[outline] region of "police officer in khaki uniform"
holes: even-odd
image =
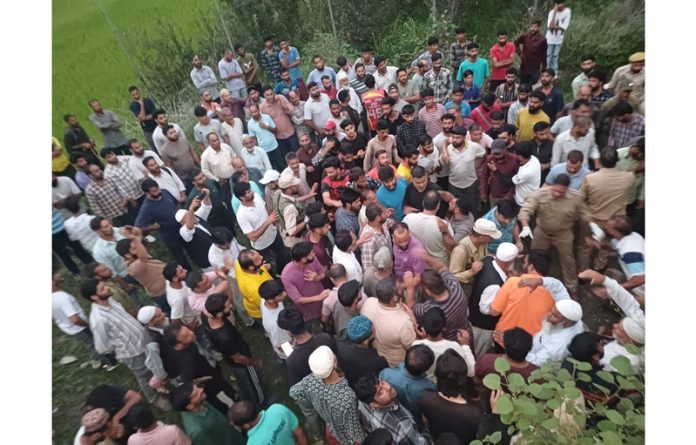
[[[632,95],[640,104],[640,108],[643,109],[645,89],[645,52],[636,52],[628,58],[628,64],[620,67],[615,70],[609,83],[605,85],[605,88],[613,90],[617,88],[619,81],[626,80],[632,85]]]
[[[532,249],[548,250],[551,245],[557,248],[562,270],[563,282],[573,295],[577,294],[577,274],[575,257],[573,253],[573,247],[574,237],[573,228],[576,222],[580,220],[585,223],[591,222],[591,215],[584,202],[581,194],[569,188],[570,180],[569,176],[565,174],[559,174],[551,186],[542,188],[534,192],[527,197],[522,207],[518,218],[523,228],[519,237],[532,236]],[[536,224],[533,233],[529,226],[529,222],[532,215],[536,215]]]
[[[617,151],[607,146],[601,152],[599,161],[601,167],[599,171],[587,175],[583,180],[579,190],[592,215],[592,219],[600,228],[604,228],[608,220],[615,215],[625,215],[629,192],[635,180],[635,175],[631,172],[620,171],[616,167],[619,159]],[[578,254],[579,270],[589,269],[593,248],[585,243],[583,238]],[[608,261],[608,251],[600,250],[595,261],[595,269],[604,269]]]

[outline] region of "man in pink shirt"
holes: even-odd
[[[275,124],[276,128],[274,133],[280,149],[283,155],[289,152],[296,152],[299,148],[299,143],[294,125],[292,121],[294,114],[294,108],[284,96],[275,94],[272,87],[269,85],[264,87],[263,93],[265,100],[258,106],[261,113],[269,115]]]
[[[191,309],[196,315],[200,315],[203,311],[205,307],[205,303],[209,295],[216,293],[227,293],[229,290],[229,285],[224,273],[219,270],[208,272],[190,271],[187,276],[185,281],[190,290],[188,298],[189,305]],[[218,285],[213,285],[213,282],[217,279],[221,279]]]
[[[142,405],[136,405],[129,410],[128,415],[129,423],[139,430],[128,438],[128,445],[148,445],[152,444],[169,445],[189,445],[192,443],[190,439],[182,429],[175,425],[169,425],[155,419],[153,413],[149,407]]]
[[[489,91],[495,91],[498,86],[505,82],[506,73],[508,68],[512,66],[515,60],[515,45],[511,42],[507,41],[508,35],[506,31],[498,31],[497,36],[497,42],[490,50],[490,54],[493,64],[489,86]]]

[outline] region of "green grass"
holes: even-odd
[[[102,136],[87,118],[91,112],[87,104],[89,99],[97,97],[105,108],[113,110],[128,125],[125,132],[129,136],[138,137],[142,135],[128,106],[130,99],[127,89],[130,84],[138,84],[137,67],[132,65],[123,48],[119,46],[114,30],[121,36],[136,28],[152,25],[158,17],[164,17],[182,30],[193,30],[199,8],[211,8],[211,3],[203,0],[182,0],[171,2],[153,2],[133,0],[55,0],[53,4],[52,76],[53,96],[52,134],[62,141],[64,123],[61,117],[67,113],[75,114],[90,135],[99,143]],[[148,45],[148,42],[130,42],[124,37],[126,51],[132,51],[132,45]],[[106,11],[113,25],[109,24],[102,10]]]

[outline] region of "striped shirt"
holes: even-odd
[[[440,119],[446,112],[444,106],[437,102],[434,110],[429,110],[425,107],[421,108],[418,114],[418,120],[425,125],[426,132],[429,136],[434,137],[441,133],[443,129]],[[414,144],[417,148],[418,143]],[[399,147],[402,149],[405,147],[401,146]]]
[[[130,156],[118,156],[118,164],[113,164],[107,163],[104,170],[104,177],[107,178],[113,179],[120,193],[124,196],[134,200],[139,199],[144,193],[141,189],[129,165],[130,161]]]
[[[384,224],[381,232],[366,224],[362,231],[362,233],[371,232],[375,234],[370,241],[362,245],[361,250],[361,262],[364,270],[368,270],[373,264],[373,258],[375,253],[382,247],[388,247],[391,251],[391,241],[386,224]]]
[[[137,320],[127,313],[121,304],[110,298],[106,307],[92,302],[89,320],[90,328],[93,334],[95,350],[102,355],[114,351],[117,359],[132,358],[145,353],[144,339],[145,329]]]
[[[52,210],[52,234],[54,235],[63,230],[64,230],[64,221],[62,217],[58,211],[54,208]]]
[[[437,302],[431,299],[422,303],[418,303],[413,306],[413,311],[416,318],[420,321],[426,312],[433,307],[438,307],[443,310],[446,322],[442,334],[445,339],[456,341],[458,329],[468,329],[469,325],[468,316],[468,300],[457,278],[448,269],[444,269],[439,272],[443,280],[449,295],[445,301]]]
[[[126,209],[124,205],[124,200],[126,196],[122,195],[115,181],[110,178],[105,178],[99,183],[92,181],[88,184],[85,190],[85,195],[88,201],[90,207],[95,215],[99,215],[109,219],[115,218],[126,213]]]

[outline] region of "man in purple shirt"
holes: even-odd
[[[303,315],[304,319],[311,327],[310,331],[318,331],[323,300],[329,296],[330,290],[325,288],[322,282],[326,274],[326,270],[315,257],[312,242],[302,242],[294,245],[291,251],[292,261],[286,265],[281,274],[281,280],[289,297],[295,304]]]
[[[411,272],[414,276],[419,275],[424,270],[426,266],[425,262],[416,255],[416,250],[425,251],[424,247],[418,239],[411,235],[407,224],[401,222],[395,224],[392,229],[394,263],[395,275],[398,281],[403,281],[403,277],[406,272]]]
[[[529,26],[529,32],[520,36],[515,42],[516,51],[521,59],[520,72],[521,84],[534,85],[538,80],[540,75],[540,71],[546,68],[546,64],[547,42],[545,37],[539,32],[541,24],[537,19]]]

